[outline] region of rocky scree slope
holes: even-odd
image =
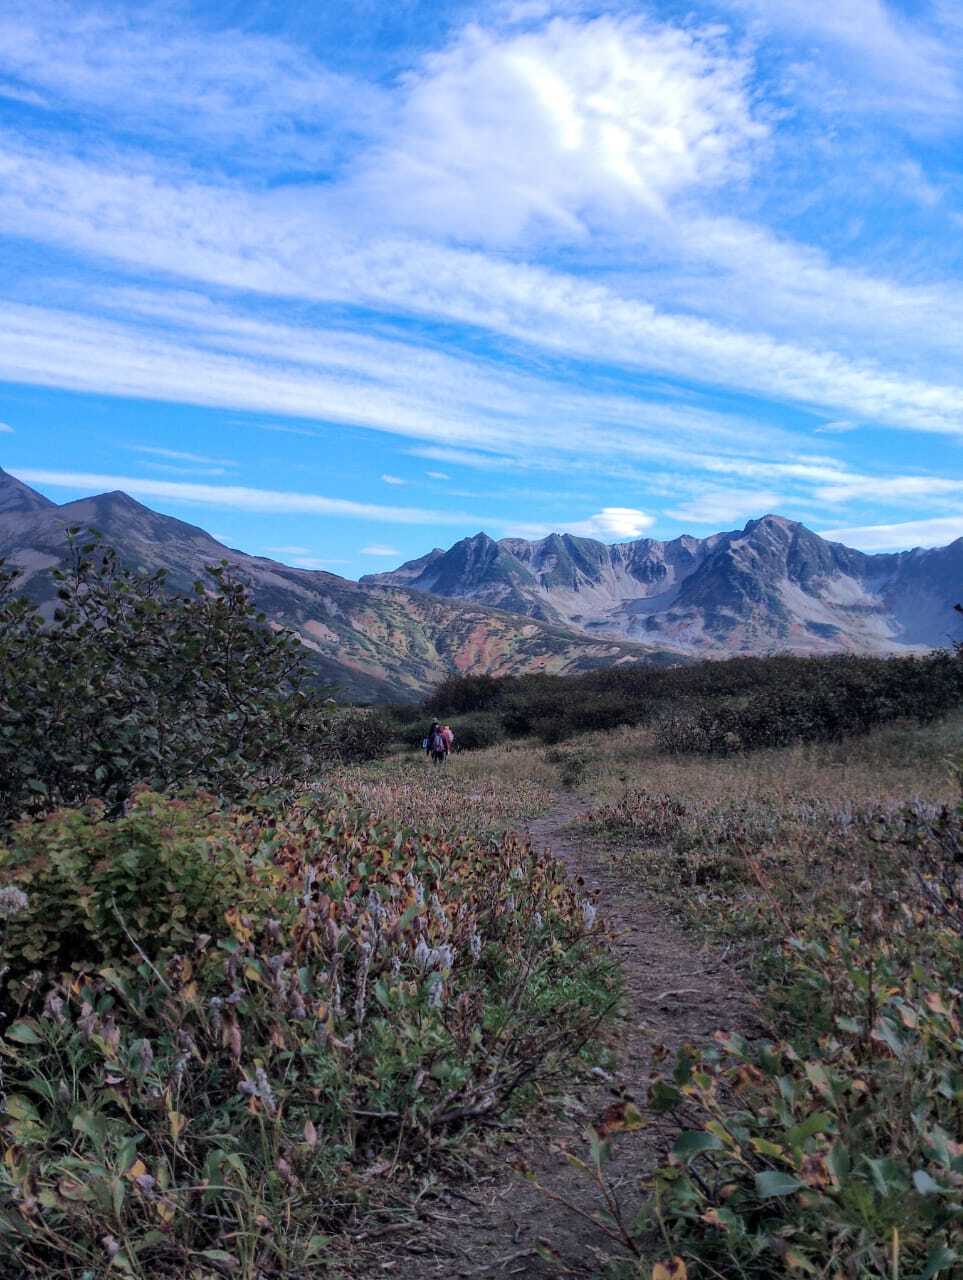
[[[672,660],[672,656],[651,647],[589,636],[565,626],[495,610],[481,602],[456,603],[395,586],[361,585],[326,572],[296,568],[226,547],[200,528],[151,510],[119,491],[57,505],[0,469],[0,557],[22,572],[19,589],[52,611],[56,592],[50,569],[64,565],[68,557],[67,527],[96,528],[129,565],[148,571],[164,568],[171,588],[188,591],[209,565],[227,559],[251,586],[256,604],[274,625],[291,627],[311,651],[319,677],[337,684],[340,698],[379,702],[417,699],[448,674],[461,673],[515,675],[538,671],[565,674],[623,662]]]
[[[557,532],[539,541],[508,538],[496,542],[483,532],[388,572],[361,578],[362,585],[403,585],[439,597],[471,600],[602,636],[659,645],[683,654],[713,657],[781,651],[805,654],[845,651],[882,654],[917,650],[947,645],[952,629],[952,607],[963,592],[963,538],[943,548],[870,555],[824,539],[800,523],[769,514],[740,529],[700,539],[686,535],[667,542],[645,539],[612,545]]]

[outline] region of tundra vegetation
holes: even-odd
[[[52,619],[17,598],[11,574],[0,607],[0,765],[5,781],[0,876],[2,1135],[0,1250],[6,1277],[272,1278],[343,1274],[348,1256],[389,1235],[433,1185],[462,1178],[505,1126],[517,1134],[536,1100],[573,1087],[605,1048],[620,981],[590,899],[515,831],[562,789],[586,801],[577,835],[616,861],[691,935],[725,946],[759,995],[766,1031],[751,1042],[722,1027],[714,1044],[686,1048],[634,1103],[587,1133],[585,1200],[575,1209],[600,1216],[610,1246],[596,1273],[613,1277],[947,1277],[963,1266],[963,1080],[960,1015],[963,944],[963,826],[952,762],[959,754],[963,663],[952,653],[912,659],[743,659],[664,670],[618,668],[571,678],[451,679],[422,706],[348,713],[331,707],[290,636],[269,630],[223,567],[189,598],[166,595],[162,580],[126,570],[96,541],[79,546]],[[611,1144],[645,1143],[654,1112],[675,1126],[639,1215],[617,1212],[619,1187],[596,1199]],[[450,719],[466,752],[429,776],[416,754],[428,715]]]

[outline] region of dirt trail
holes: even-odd
[[[425,1205],[426,1231],[412,1252],[383,1267],[388,1274],[410,1274],[466,1280],[499,1280],[519,1276],[542,1280],[563,1275],[590,1276],[595,1270],[596,1248],[605,1242],[599,1229],[564,1204],[550,1198],[508,1170],[512,1161],[524,1160],[549,1192],[589,1212],[597,1207],[591,1184],[564,1160],[563,1149],[585,1156],[584,1128],[613,1101],[614,1083],[602,1081],[564,1100],[540,1141],[527,1140],[505,1155],[504,1161],[473,1188],[462,1188]],[[569,826],[589,806],[568,798],[528,826],[534,845],[550,850],[596,899],[600,915],[613,933],[625,983],[627,1015],[615,1032],[620,1056],[614,1079],[627,1095],[645,1101],[653,1047],[662,1043],[673,1054],[680,1045],[708,1040],[718,1028],[752,1029],[751,999],[737,976],[716,951],[701,947],[672,926],[640,889],[630,866],[623,867],[616,851],[595,852],[572,837]],[[631,1218],[640,1198],[639,1181],[662,1161],[674,1137],[671,1127],[655,1121],[641,1134],[621,1138],[606,1170]],[[543,1260],[535,1250],[538,1239],[546,1240],[559,1256],[553,1263]]]

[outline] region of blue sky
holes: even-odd
[[[868,551],[945,543],[963,533],[963,12],[954,0],[725,0],[703,4],[457,3],[369,0],[344,6],[257,0],[129,5],[0,2],[0,464],[58,501],[116,487],[249,551],[357,577],[484,528],[495,537],[565,529],[609,540],[719,531],[774,510]]]

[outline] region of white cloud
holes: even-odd
[[[810,343],[775,338],[761,329],[731,327],[700,316],[671,311],[588,278],[489,255],[420,242],[352,238],[317,205],[300,197],[296,204],[283,192],[249,195],[237,188],[163,182],[155,175],[85,165],[67,156],[42,156],[8,147],[0,159],[0,229],[19,234],[28,225],[34,237],[146,267],[262,293],[350,302],[473,325],[542,351],[568,354],[740,390],[902,428],[963,434],[963,391],[948,366],[943,382],[875,363],[878,328],[900,315],[907,340],[926,303],[924,330],[940,328],[946,346],[963,314],[958,295],[943,287],[909,290],[866,277],[858,308],[846,302],[842,286],[825,293],[835,273],[821,265],[803,292],[809,314],[861,313],[866,355],[845,355],[818,339]],[[744,277],[722,293],[764,299],[770,293],[746,267],[749,245],[738,247]],[[323,261],[312,251],[320,236],[326,241]],[[275,411],[292,412],[283,402],[272,405]]]
[[[373,544],[361,548],[358,554],[374,557],[398,557],[403,553],[398,549],[387,545],[377,544]]]
[[[313,570],[322,570],[334,565],[344,565],[350,562],[344,559],[309,557],[295,557],[291,562],[294,567]]]
[[[853,546],[866,551],[885,551],[911,549],[915,547],[937,547],[945,545],[963,536],[963,515],[919,520],[900,523],[841,528],[820,531],[821,537]]]
[[[126,444],[121,447],[129,451],[136,452],[173,461],[179,461],[211,466],[230,467],[235,467],[239,464],[232,460],[211,457],[190,452],[160,447]]]
[[[846,480],[819,487],[814,490],[814,495],[817,499],[828,502],[838,502],[856,499],[878,502],[882,500],[890,501],[944,498],[949,495],[963,494],[963,481],[928,475],[886,477],[866,476],[854,476]]]
[[[434,480],[445,481],[451,479],[450,475],[444,472],[434,470],[430,470],[425,473],[427,477]]]
[[[536,30],[498,34],[470,25],[450,47],[432,54],[408,78],[395,133],[366,160],[347,189],[351,196],[416,230],[492,243],[512,243],[534,229],[579,239],[593,223],[626,223],[641,209],[661,211],[674,193],[744,175],[748,150],[766,135],[766,127],[753,119],[747,88],[748,65],[707,35],[626,17],[604,16],[588,21],[558,17]]]
[[[478,522],[480,518],[470,514],[384,506],[303,493],[262,489],[233,485],[215,485],[147,479],[132,476],[62,471],[33,468],[16,468],[11,474],[27,483],[103,492],[119,490],[132,494],[212,507],[263,513],[295,513],[377,520],[405,524],[454,525]]]
[[[766,491],[724,489],[700,494],[667,512],[671,517],[683,522],[721,526],[740,519],[760,516],[767,513],[781,510],[786,504],[785,498],[777,493]]]
[[[4,422],[0,422],[0,434],[14,434],[14,428],[8,424]]]
[[[401,486],[406,484],[406,481],[400,477],[385,473],[387,474],[382,474],[381,479],[384,483],[395,486]]]
[[[839,420],[828,421],[815,428],[816,434],[845,434],[858,429],[859,424],[850,420],[843,419]]]
[[[380,116],[385,95],[373,85],[363,85],[328,69],[308,51],[279,37],[226,27],[207,31],[172,13],[145,6],[125,10],[60,4],[53,0],[37,0],[28,7],[17,5],[0,14],[0,69],[30,88],[0,92],[49,108],[61,104],[81,104],[86,115],[100,111],[138,135],[161,135],[168,144],[189,138],[217,145],[221,151],[239,143],[239,158],[248,163],[264,147],[274,159],[293,154],[318,161],[331,153],[331,136],[372,128]]]
[[[615,507],[607,507],[584,520],[561,526],[563,530],[576,535],[610,541],[614,540],[638,538],[656,522],[654,517],[638,509]]]

